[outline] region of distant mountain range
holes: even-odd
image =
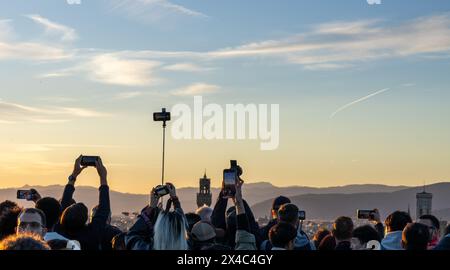
[[[415,217],[415,194],[423,189],[422,187],[391,186],[372,184],[340,186],[336,187],[318,188],[297,186],[285,187],[276,187],[269,183],[262,182],[258,183],[249,183],[244,186],[244,197],[252,207],[256,217],[268,216],[273,198],[280,195],[288,196],[302,209],[306,211],[308,219],[330,220],[339,215],[355,216],[356,209],[369,209],[378,207],[384,215],[398,209],[407,210],[410,205],[411,214]],[[124,211],[130,212],[139,211],[148,203],[148,195],[123,193],[111,191],[110,195],[113,214],[118,215]],[[434,194],[433,207],[442,219],[450,219],[450,183],[440,183],[427,186],[427,191]],[[76,201],[84,202],[90,208],[98,203],[98,188],[77,185],[74,197]],[[196,196],[197,188],[181,188],[176,191],[186,212],[196,210]],[[44,196],[60,198],[64,187],[59,185],[41,186],[34,187]],[[0,189],[0,202],[7,199],[16,201],[16,189],[30,189],[29,185],[21,188]],[[220,190],[212,187],[213,204]],[[20,205],[31,206],[30,202],[20,201]]]
[[[396,210],[411,211],[411,215],[414,219],[416,215],[416,193],[423,191],[423,187],[412,187],[389,192],[367,192],[348,194],[337,193],[325,194],[306,194],[291,196],[290,200],[305,211],[308,219],[330,220],[335,219],[337,215],[344,215],[352,217],[356,217],[356,209],[371,209],[378,208],[384,217],[388,214]],[[440,183],[426,186],[426,191],[433,194],[433,212],[441,219],[446,220],[450,220],[450,183]],[[251,206],[255,216],[263,216],[267,214],[273,200],[267,200]]]

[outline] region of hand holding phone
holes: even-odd
[[[18,190],[17,193],[17,199],[25,200],[30,201],[32,201],[33,197],[32,195],[32,191],[30,190]]]
[[[154,192],[155,195],[159,197],[158,198],[168,195],[170,192],[170,191],[167,185],[159,185],[155,187],[153,192]]]

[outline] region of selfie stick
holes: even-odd
[[[165,136],[166,124],[166,120],[164,120],[163,123],[163,142],[162,159],[162,175],[161,184],[164,185],[164,175],[165,159]],[[162,111],[165,112],[165,108],[163,108]]]
[[[162,185],[164,185],[164,173],[165,157],[165,132],[166,124],[164,120],[163,129],[163,145],[162,162],[162,181],[161,179]]]

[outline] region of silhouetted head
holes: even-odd
[[[23,233],[25,234],[11,235],[0,242],[0,250],[50,250],[50,248],[45,241],[43,241],[37,234]]]
[[[349,217],[341,216],[336,219],[333,225],[332,234],[335,238],[338,241],[342,241],[351,240],[354,226],[352,219]]]
[[[86,224],[88,220],[88,208],[82,203],[77,203],[70,206],[64,210],[61,216],[60,223],[63,230],[70,235],[77,232],[82,229]]]
[[[332,234],[328,234],[330,235],[325,236],[320,243],[318,249],[321,251],[326,251],[335,250],[336,246],[336,241]]]
[[[419,223],[410,223],[405,226],[402,235],[402,245],[405,250],[427,250],[428,245],[430,238],[430,234],[427,226]]]
[[[9,200],[6,200],[0,203],[0,215],[2,215],[5,211],[9,211],[8,210],[19,206],[16,203]]]
[[[286,197],[282,196],[277,196],[273,201],[271,210],[272,216],[273,219],[277,219],[278,209],[279,211],[280,206],[287,203],[291,203],[290,199]]]
[[[438,218],[433,215],[422,215],[417,222],[425,225],[429,228],[430,236],[432,242],[436,243],[439,241],[440,237],[440,222]]]
[[[48,231],[53,231],[55,224],[57,224],[60,218],[62,211],[59,201],[54,198],[48,197],[44,197],[37,201],[36,205],[35,207],[43,212],[44,212],[46,219],[46,227]]]
[[[292,224],[284,222],[279,222],[279,223],[272,227],[269,231],[269,239],[273,247],[286,249],[289,250],[293,250],[294,248],[294,242],[297,235],[297,230]]]
[[[314,244],[316,248],[317,249],[318,249],[321,242],[326,236],[331,234],[331,232],[325,228],[320,228],[314,235],[312,241],[313,239]]]
[[[296,228],[298,227],[299,221],[299,208],[295,205],[291,203],[289,203],[281,205],[278,211],[278,221],[280,222],[284,222],[289,223],[295,227]]]
[[[395,211],[386,218],[385,222],[386,228],[388,232],[400,231],[404,231],[403,230],[407,224],[412,222],[412,220],[410,216],[407,212],[401,211]]]
[[[380,242],[381,238],[378,232],[372,226],[368,225],[364,225],[359,227],[358,227],[353,230],[353,237],[357,239],[358,240],[355,246],[354,247],[355,250],[366,249],[367,247],[367,243],[370,241],[374,240]]]
[[[22,208],[16,206],[3,211],[3,214],[0,215],[0,241],[4,238],[8,237],[7,236],[16,234],[16,229],[17,225],[18,217],[22,210]]]

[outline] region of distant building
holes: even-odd
[[[206,171],[203,177],[199,179],[199,191],[197,194],[197,206],[200,207],[204,205],[211,206],[212,202],[211,185],[211,181],[206,175]]]
[[[427,215],[432,213],[432,197],[433,197],[432,193],[427,193],[425,190],[425,186],[423,192],[417,193],[416,196],[417,205],[416,214],[416,219],[420,219],[418,218],[423,215]]]

